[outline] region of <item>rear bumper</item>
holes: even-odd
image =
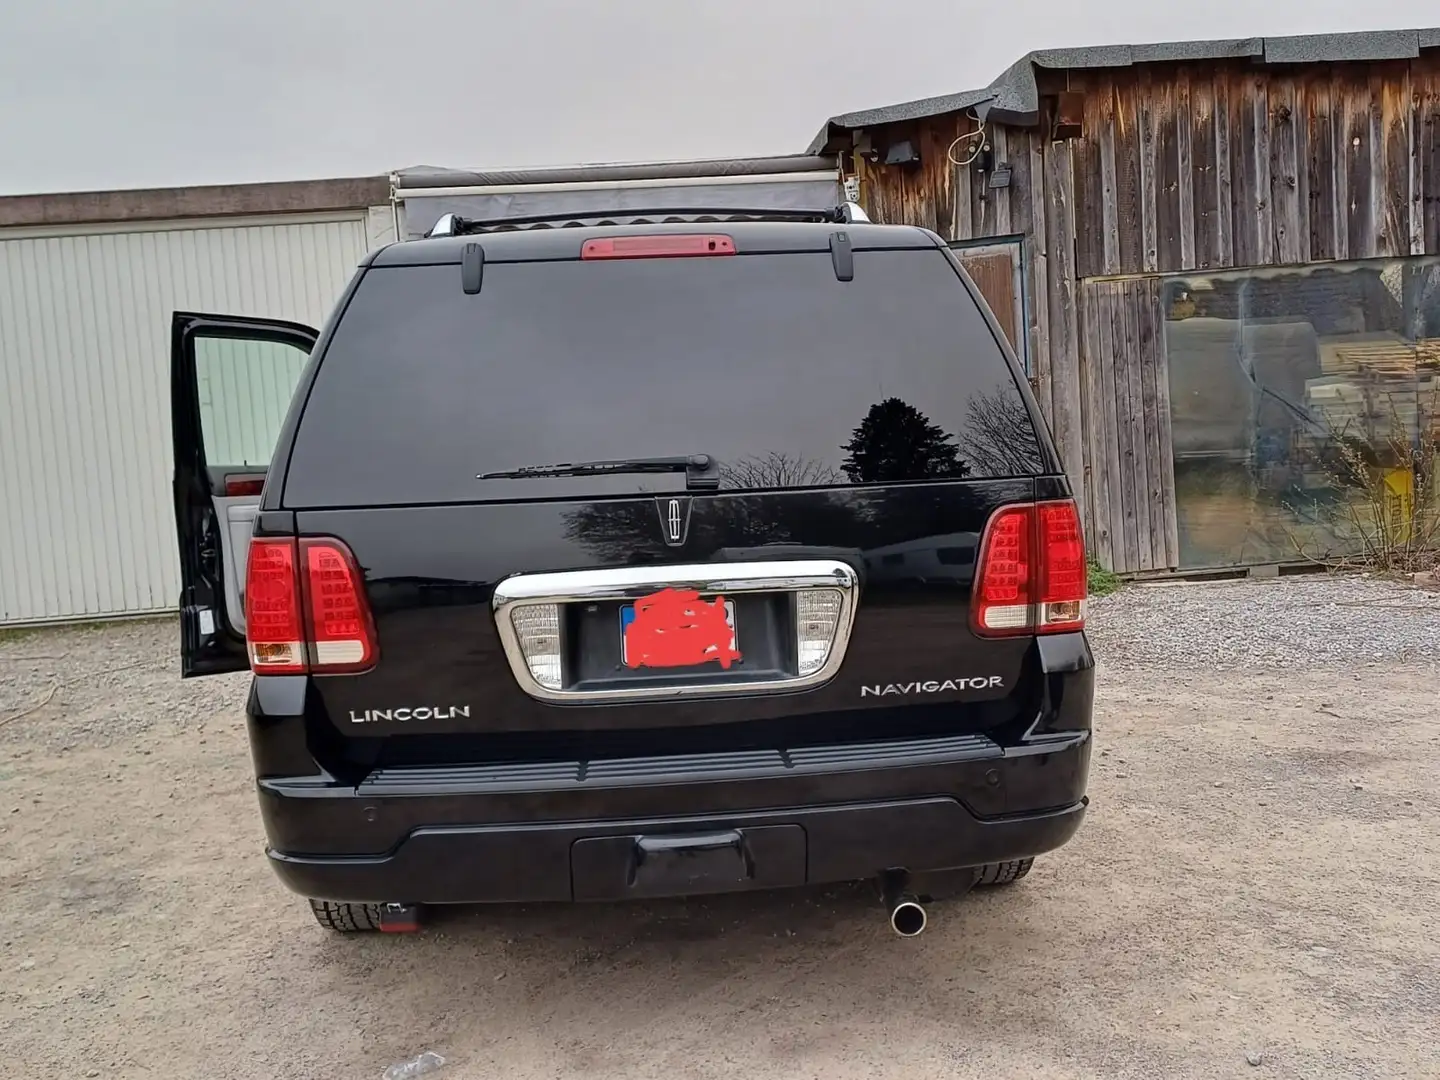
[[[444,903],[560,901],[694,894],[856,880],[898,867],[916,873],[980,865],[1037,855],[1065,844],[1082,824],[1091,743],[1089,731],[1075,731],[1019,748],[1003,748],[979,735],[852,746],[604,762],[381,771],[354,788],[304,781],[261,781],[260,790],[273,867],[286,886],[307,897],[344,901]],[[734,846],[734,858],[713,852],[660,873],[643,853],[655,842]]]
[[[364,902],[462,903],[609,900],[649,896],[684,895],[856,880],[899,866],[916,873],[1029,857],[1058,848],[1075,835],[1085,812],[1085,802],[1045,813],[981,822],[954,799],[944,797],[888,803],[819,807],[709,819],[678,819],[526,826],[424,828],[416,831],[392,854],[367,858],[306,858],[270,851],[271,862],[286,887],[307,897]],[[706,836],[729,831],[738,835],[750,855],[741,874],[673,874],[648,881],[636,880],[638,846],[644,837]]]

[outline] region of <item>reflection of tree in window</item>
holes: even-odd
[[[564,513],[566,538],[583,546],[592,557],[610,565],[624,565],[650,562],[662,557],[667,550],[660,526],[654,498],[645,498],[586,503]]]
[[[826,491],[769,490],[746,494],[696,495],[685,552],[698,557],[707,557],[719,547],[740,548],[782,544],[865,547],[869,524],[862,515],[863,504]],[[648,563],[674,553],[663,541],[655,496],[638,499],[623,499],[583,504],[564,513],[567,539],[583,546],[591,557],[611,565]]]
[[[842,449],[847,452],[841,466],[853,483],[878,483],[950,478],[957,479],[969,475],[970,469],[961,459],[953,435],[946,432],[913,406],[894,396],[873,405]]]
[[[764,490],[780,488],[800,488],[832,485],[842,482],[842,477],[836,469],[821,462],[808,460],[781,452],[772,452],[762,455],[754,455],[720,464],[721,486],[727,489],[752,490]]]
[[[976,395],[969,402],[959,445],[971,467],[983,475],[992,477],[1029,476],[1042,471],[1038,445],[1029,413],[1020,397],[1006,388],[998,388],[994,393]]]
[[[864,548],[895,541],[884,527],[889,491],[861,499],[838,491],[799,492],[795,489],[833,487],[847,483],[887,483],[933,479],[959,479],[972,474],[952,436],[902,399],[890,398],[871,406],[844,446],[843,475],[824,463],[776,451],[721,463],[723,497],[698,496],[686,549],[699,555],[721,547],[761,547],[772,543]],[[583,545],[592,556],[611,564],[649,562],[669,553],[661,535],[654,497],[588,503],[565,513],[567,539]],[[1003,391],[972,406],[976,450],[986,453],[1000,475],[1029,475],[1038,471],[1036,442],[1020,397],[1006,405]],[[1012,447],[1000,448],[1017,424],[1022,425]],[[913,504],[906,501],[906,513],[913,514]]]

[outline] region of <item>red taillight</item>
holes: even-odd
[[[1036,506],[1041,557],[1038,567],[1037,620],[1040,629],[1052,631],[1076,629],[1083,625],[1083,606],[1088,592],[1088,577],[1081,523],[1074,501],[1043,502]]]
[[[349,549],[337,540],[320,538],[302,538],[299,543],[305,559],[305,592],[308,638],[312,651],[312,671],[337,673],[363,670],[373,665],[376,651],[376,636],[359,569]]]
[[[245,584],[245,612],[246,636],[252,670],[258,674],[298,674],[307,670],[301,608],[296,567],[296,541],[292,539],[272,539],[252,538],[249,550]]]
[[[257,674],[339,673],[359,671],[373,666],[377,653],[377,640],[359,569],[349,549],[337,539],[308,537],[300,539],[251,539],[246,584],[246,634],[252,670]]]
[[[1028,632],[1033,623],[1031,603],[1033,523],[1032,506],[1013,506],[1000,509],[990,519],[982,541],[977,567],[972,606],[972,621],[977,632],[989,635]]]
[[[581,254],[583,260],[712,256],[736,255],[734,239],[726,235],[698,235],[680,234],[594,238],[583,243]]]
[[[1082,532],[1077,509],[1072,500],[1002,507],[990,519],[980,546],[972,603],[972,624],[976,633],[986,636],[1063,632],[1082,629],[1087,585],[1087,571]]]

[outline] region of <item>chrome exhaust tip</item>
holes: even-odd
[[[923,932],[928,922],[926,913],[917,896],[908,891],[909,875],[903,870],[889,870],[879,876],[879,883],[882,903],[888,914],[891,927],[896,934],[903,937],[914,937]]]
[[[890,910],[890,924],[896,934],[903,937],[916,937],[925,930],[928,921],[925,909],[915,897],[907,894],[899,897]]]

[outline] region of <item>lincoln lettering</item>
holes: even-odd
[[[999,676],[983,676],[978,677],[903,683],[899,684],[865,685],[861,687],[861,697],[898,695],[927,694],[952,691],[992,689],[1003,686],[1003,678]]]
[[[350,721],[355,724],[360,724],[387,721],[405,722],[415,720],[444,720],[470,716],[470,706],[422,706],[387,709],[366,710],[357,714],[354,710],[350,710]]]

